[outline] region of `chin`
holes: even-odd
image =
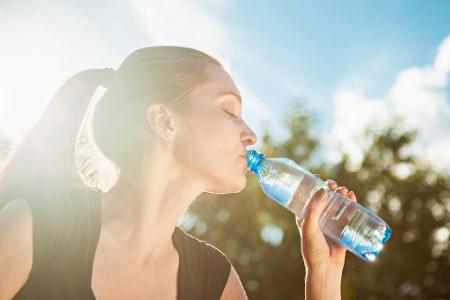
[[[247,184],[247,179],[246,177],[243,173],[242,176],[236,177],[230,182],[229,180],[227,183],[222,182],[222,183],[217,185],[216,188],[210,189],[209,192],[214,193],[221,194],[225,194],[236,193],[240,192],[245,188]]]
[[[233,185],[232,191],[228,192],[231,193],[236,193],[240,192],[245,189],[245,188],[247,184],[247,179],[244,174],[243,176],[235,179],[239,179],[234,182]]]

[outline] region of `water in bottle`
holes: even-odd
[[[319,225],[323,233],[328,237],[337,242],[362,259],[368,261],[373,261],[379,254],[384,244],[391,235],[391,229],[382,219],[368,209],[340,194],[333,192],[322,180],[291,160],[286,158],[268,158],[254,150],[249,150],[247,154],[248,169],[257,175],[260,184],[265,194],[295,214],[301,220],[304,216],[304,211],[306,204],[318,189],[323,188],[328,192],[328,202],[319,219]]]

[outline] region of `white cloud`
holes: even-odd
[[[385,97],[378,99],[371,99],[365,95],[364,91],[351,88],[342,87],[338,89],[333,98],[335,105],[333,135],[333,143],[351,156],[353,160],[353,167],[358,167],[361,157],[361,151],[368,144],[363,139],[363,130],[371,123],[380,128],[387,125],[394,117],[398,116],[402,118],[406,129],[419,129],[419,135],[415,144],[411,149],[418,157],[430,163],[440,170],[450,171],[450,105],[448,91],[449,84],[448,80],[450,69],[450,36],[443,41],[439,47],[433,64],[420,67],[413,67],[400,72],[396,77]],[[328,158],[336,159],[336,152]]]
[[[382,99],[370,99],[364,96],[363,91],[351,89],[340,89],[333,97],[335,107],[334,114],[334,125],[332,131],[333,139],[329,142],[336,142],[340,152],[348,153],[355,163],[359,162],[362,158],[362,149],[365,149],[369,141],[364,138],[363,130],[367,126],[369,121],[377,121],[373,124],[381,125],[386,123],[388,110]],[[329,153],[331,159],[336,160],[339,158],[338,153]]]
[[[436,69],[441,72],[446,73],[450,72],[450,37],[449,35],[440,46],[438,50],[438,53],[435,60],[434,65],[435,69]]]

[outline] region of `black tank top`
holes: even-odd
[[[100,198],[94,191],[88,191],[87,197],[77,197],[76,201],[72,200],[60,201],[56,204],[39,201],[28,201],[31,207],[33,220],[33,260],[31,272],[25,284],[13,299],[18,300],[57,300],[94,300],[95,296],[91,288],[91,280],[94,256],[100,234],[101,224],[101,205]],[[176,225],[172,237],[172,241],[179,255],[179,264],[177,276],[177,300],[219,299],[227,282],[231,267],[231,262],[221,251],[209,244],[190,235]]]

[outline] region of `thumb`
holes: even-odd
[[[306,205],[305,209],[305,213],[303,221],[300,227],[302,235],[304,234],[309,235],[315,233],[320,230],[319,225],[319,219],[322,212],[326,205],[328,197],[326,189],[321,188],[313,195],[310,201]],[[297,217],[297,226],[299,221]]]

